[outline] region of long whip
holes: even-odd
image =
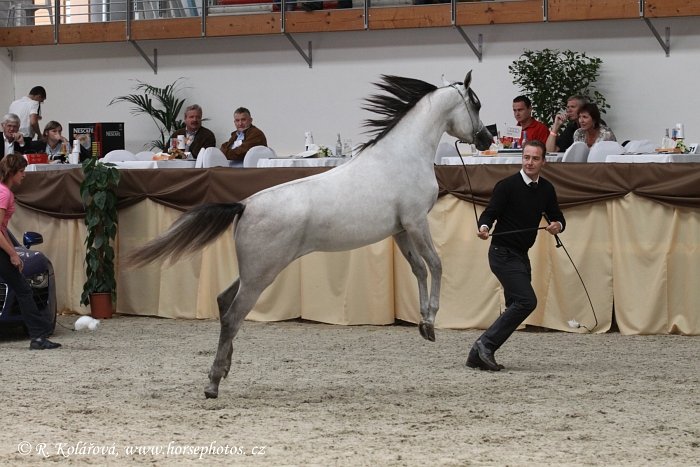
[[[575,320],[569,320],[568,325],[573,328],[579,328],[581,327],[585,329],[589,332],[592,332],[598,325],[598,320],[589,294],[586,286],[579,271],[565,246],[557,234],[555,234],[556,248],[563,248],[577,275],[582,285],[590,305],[595,322],[594,326],[589,329],[589,328],[584,325],[579,323]],[[546,212],[542,212],[542,215],[547,223],[550,224],[550,220]]]

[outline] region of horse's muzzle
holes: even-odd
[[[476,133],[475,138],[475,142],[474,143],[477,148],[482,151],[489,149],[490,146],[493,141],[493,137],[486,127],[482,127],[480,131]]]

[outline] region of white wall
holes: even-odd
[[[462,80],[467,70],[473,69],[473,87],[483,102],[482,119],[486,124],[512,122],[511,101],[518,92],[506,67],[526,49],[541,49],[546,47],[583,51],[604,60],[598,85],[612,106],[605,118],[620,140],[648,138],[659,141],[665,128],[683,121],[689,142],[700,141],[700,115],[690,102],[697,102],[697,81],[700,64],[700,31],[695,17],[653,20],[659,32],[671,25],[671,55],[668,59],[643,21],[637,20],[469,27],[464,30],[475,40],[478,32],[484,35],[484,60],[480,64],[457,31],[452,28],[305,34],[294,37],[302,46],[313,40],[313,65],[311,69],[284,36],[258,36],[170,41],[140,42],[141,47],[151,55],[154,47],[158,49],[158,72],[156,76],[130,43],[27,47],[14,49],[14,63],[4,56],[0,61],[0,78],[15,85],[14,97],[8,90],[0,96],[0,108],[38,84],[45,85],[49,97],[42,107],[44,121],[59,120],[66,134],[68,121],[126,121],[127,150],[137,151],[155,136],[153,124],[146,116],[132,117],[126,104],[107,105],[114,96],[131,93],[135,78],[160,86],[184,76],[188,103],[200,103],[209,121],[205,123],[222,143],[232,130],[232,111],[239,106],[250,107],[256,124],[265,131],[270,145],[283,155],[303,150],[304,130],[312,130],[317,143],[333,147],[337,131],[355,143],[365,140],[361,122],[371,114],[361,109],[363,99],[374,91],[372,84],[382,73],[415,77],[440,85],[443,72],[449,80]]]

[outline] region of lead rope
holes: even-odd
[[[587,298],[589,302],[595,323],[593,327],[589,328],[575,320],[569,320],[567,324],[572,328],[585,328],[590,334],[599,325],[598,320],[589,293],[580,273],[568,251],[560,239],[558,235],[554,235],[556,243],[556,248],[563,248],[579,279],[582,285]],[[460,159],[462,166],[468,182],[469,191],[471,195],[476,224],[478,229],[478,217],[476,209],[474,193],[471,184],[467,168],[463,158],[458,148],[458,143],[463,143],[468,144],[464,141],[456,140],[454,144],[455,151]],[[545,229],[545,227],[539,227],[535,228],[529,228],[503,232],[493,234],[489,234],[489,236],[510,234],[528,231]],[[548,224],[551,223],[546,213],[544,211],[542,214]]]

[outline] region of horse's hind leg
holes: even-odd
[[[233,339],[237,333],[243,321],[255,304],[260,295],[266,286],[261,289],[257,285],[251,288],[240,287],[240,280],[238,280],[216,298],[220,309],[220,336],[216,356],[209,373],[209,383],[205,389],[205,398],[218,398],[218,388],[221,379],[227,376],[230,369],[233,349]],[[234,296],[227,309],[223,308],[230,296]]]
[[[236,279],[228,288],[217,296],[217,303],[219,310],[220,319],[222,319],[230,307],[239,289],[240,283],[240,279]]]
[[[430,232],[427,217],[404,225],[408,237],[414,250],[426,264],[431,276],[431,284],[430,288],[429,299],[425,300],[421,299],[421,311],[422,321],[419,325],[419,331],[424,338],[431,341],[435,341],[434,326],[434,322],[439,306],[440,290],[441,286],[442,266],[441,261],[434,246]],[[428,279],[422,279],[424,285]],[[417,276],[419,280],[420,287],[421,278]]]
[[[240,278],[234,281],[229,287],[217,296],[217,304],[219,309],[220,323],[223,323],[228,312],[232,307],[233,302],[238,292],[240,285]],[[223,377],[226,377],[230,369],[232,350],[232,345],[226,357],[226,362],[225,371]]]
[[[255,304],[262,293],[273,281],[285,266],[289,264],[293,258],[291,249],[286,255],[275,255],[268,258],[256,257],[255,262],[243,260],[243,256],[239,254],[240,278],[218,296],[217,301],[219,305],[221,318],[221,327],[218,347],[215,359],[209,373],[209,383],[205,389],[205,397],[210,398],[218,398],[218,390],[221,379],[227,375],[230,369],[233,349],[233,339],[242,325],[243,321]],[[223,309],[228,302],[228,309]]]

